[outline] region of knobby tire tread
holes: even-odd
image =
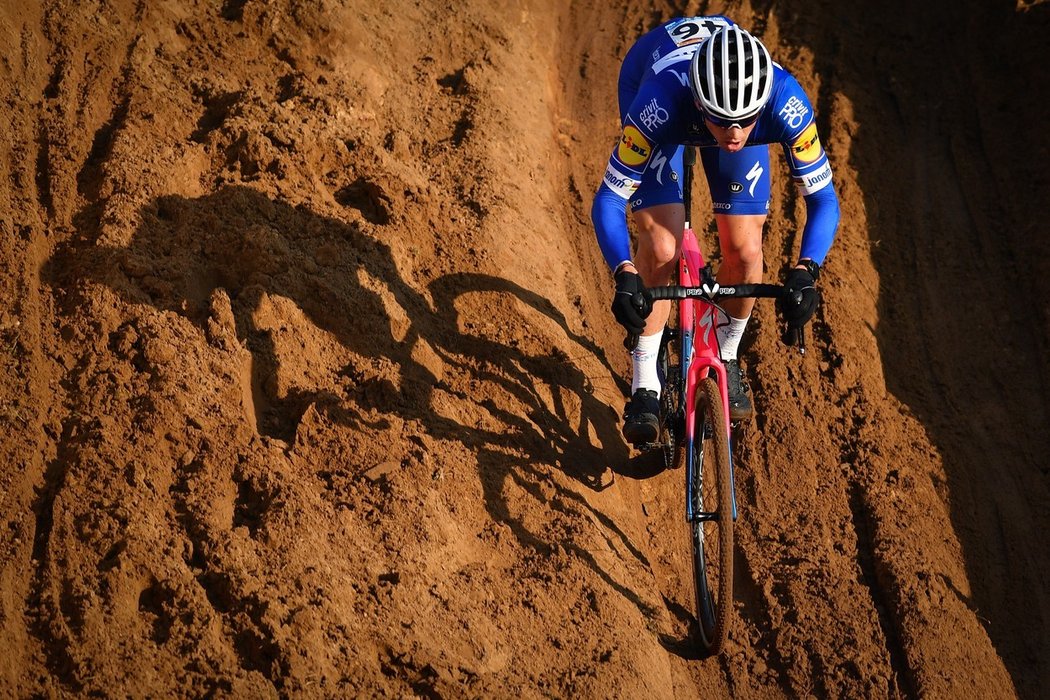
[[[698,439],[703,441],[702,429],[705,422],[709,421],[713,428],[710,455],[705,450],[704,479],[715,479],[718,496],[716,530],[718,540],[719,572],[715,602],[714,624],[711,639],[702,639],[708,654],[714,656],[720,652],[727,638],[730,614],[733,608],[733,507],[729,436],[718,385],[713,378],[708,377],[701,381],[696,393],[696,407]],[[703,601],[697,600],[698,615],[702,615]],[[696,576],[707,575],[706,566],[704,571],[694,571]],[[704,622],[698,618],[702,628]],[[693,547],[697,544],[694,536]]]
[[[660,371],[664,379],[663,391],[661,397],[662,422],[660,439],[663,446],[665,468],[672,469],[680,465],[683,449],[683,432],[681,423],[681,396],[683,388],[683,381],[681,377],[681,364],[680,339],[670,340],[667,335],[675,332],[674,326],[669,325],[665,328],[659,355]]]

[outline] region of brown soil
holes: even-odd
[[[0,689],[3,695],[771,697],[1039,697],[1050,684],[1050,500],[1047,429],[1050,368],[1050,251],[1041,209],[1050,190],[1044,102],[1050,6],[1040,2],[814,3],[726,3],[497,1],[336,3],[319,0],[11,2],[0,4],[0,97],[7,121],[0,133],[0,417]],[[814,98],[845,214],[821,284],[826,296],[804,358],[779,346],[771,307],[759,307],[746,354],[759,418],[737,434],[738,542],[735,622],[725,656],[702,661],[686,642],[680,476],[631,455],[617,432],[628,364],[608,308],[610,281],[589,227],[589,203],[616,133],[614,87],[619,58],[633,39],[663,16],[722,11],[757,31]],[[780,170],[765,245],[771,280],[790,255],[803,204]]]

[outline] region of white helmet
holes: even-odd
[[[769,53],[761,42],[739,26],[733,25],[718,30],[702,43],[693,55],[689,73],[689,83],[698,108],[717,123],[726,126],[732,123],[745,125],[756,119],[770,96],[772,85],[772,61]]]

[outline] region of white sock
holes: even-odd
[[[640,336],[636,347],[632,354],[633,367],[632,394],[639,389],[646,389],[654,391],[659,395],[661,391],[661,387],[657,369],[657,358],[662,336],[662,331],[655,334],[647,336]]]
[[[740,319],[728,316],[729,322],[718,326],[716,330],[720,351],[721,359],[725,361],[737,359],[739,346],[750,316]]]

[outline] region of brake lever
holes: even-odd
[[[632,296],[632,303],[641,311],[647,303],[651,309],[652,299],[647,290],[643,290],[636,292]],[[629,352],[633,352],[637,346],[640,334],[628,333],[623,342],[624,346]]]
[[[787,328],[781,336],[781,341],[788,346],[797,346],[801,355],[805,355],[806,351],[804,326],[796,328]]]

